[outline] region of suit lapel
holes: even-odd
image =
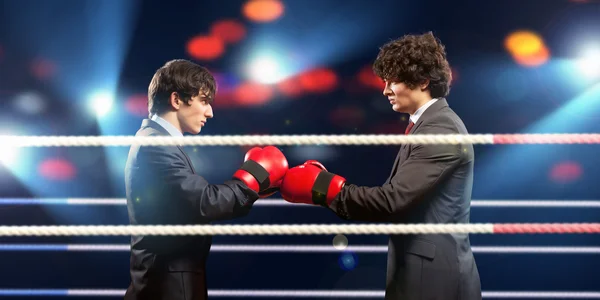
[[[191,168],[193,173],[195,174],[196,173],[193,165],[190,158],[189,157],[185,152],[181,146],[177,146],[179,149],[183,154],[186,158]]]
[[[440,98],[425,111],[409,132],[409,134],[415,133],[424,121],[430,116],[435,114],[444,107],[448,106],[447,102],[445,98]],[[392,178],[393,178],[402,162],[408,158],[410,154],[411,145],[407,144],[402,144],[397,155],[389,177],[385,183],[390,183]]]
[[[393,167],[392,167],[390,175],[386,181],[386,183],[390,183],[391,181],[391,179],[395,174],[399,164],[402,152],[402,147],[398,152],[398,153],[395,160]]]

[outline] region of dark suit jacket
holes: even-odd
[[[472,144],[453,145],[449,144],[443,145],[403,144],[400,149],[389,178],[381,187],[362,187],[347,183],[338,196],[329,207],[341,217],[350,220],[395,223],[439,223],[448,224],[469,222],[474,160],[473,148]],[[389,239],[386,292],[385,299],[410,300],[424,299],[433,300],[473,300],[482,298],[479,273],[472,253],[468,234],[417,234],[415,235],[392,235]],[[467,130],[461,120],[442,98],[425,110],[409,134],[466,134]]]
[[[202,177],[196,173],[190,159],[179,146],[131,146],[125,170],[126,193],[130,225],[207,224],[211,221],[229,219],[246,215],[254,202],[258,199],[258,195],[241,182],[236,180],[227,181],[223,184],[210,184]],[[133,236],[131,240],[130,272],[131,282],[124,299],[137,300],[151,299],[188,300],[196,300],[207,299],[205,264],[211,245],[211,236]],[[135,136],[167,136],[170,134],[156,122],[146,119]]]

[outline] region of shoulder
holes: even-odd
[[[461,118],[449,107],[444,107],[439,111],[431,115],[427,117],[429,118],[423,120],[423,123],[418,133],[427,134],[468,134],[467,128]]]
[[[469,134],[464,123],[458,115],[448,107],[445,107],[435,114],[430,115],[427,119],[424,119],[421,125],[415,133],[417,134],[430,135],[456,135]],[[468,143],[447,143],[443,144],[416,144],[413,148],[426,152],[432,155],[436,155],[440,153],[444,153],[459,158],[469,158],[470,149],[472,149],[472,144]]]
[[[137,153],[138,156],[143,156],[149,158],[156,158],[157,156],[162,157],[168,157],[173,158],[184,159],[183,153],[181,151],[176,145],[142,145],[132,147],[132,150]],[[136,134],[136,137],[168,137],[163,134],[159,131],[155,129],[150,127],[140,129]]]

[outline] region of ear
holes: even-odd
[[[425,91],[427,88],[430,82],[430,81],[431,80],[427,79],[422,83],[421,82],[420,87],[422,91]]]
[[[169,102],[171,106],[174,110],[179,110],[181,103],[179,96],[177,92],[172,92],[169,99]]]

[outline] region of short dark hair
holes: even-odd
[[[215,78],[206,68],[187,60],[181,59],[175,59],[168,62],[156,71],[148,87],[148,111],[150,116],[164,112],[169,106],[170,95],[174,92],[178,93],[180,98],[189,105],[191,98],[197,96],[201,91],[212,101],[215,96],[217,87]]]
[[[413,90],[420,84],[427,80],[430,81],[428,87],[432,98],[445,97],[449,94],[452,77],[450,67],[446,57],[445,47],[438,38],[435,37],[432,32],[428,32],[420,35],[405,35],[400,38],[387,43],[380,48],[380,51],[373,65],[373,71],[379,77],[385,80],[391,80],[403,83]]]

